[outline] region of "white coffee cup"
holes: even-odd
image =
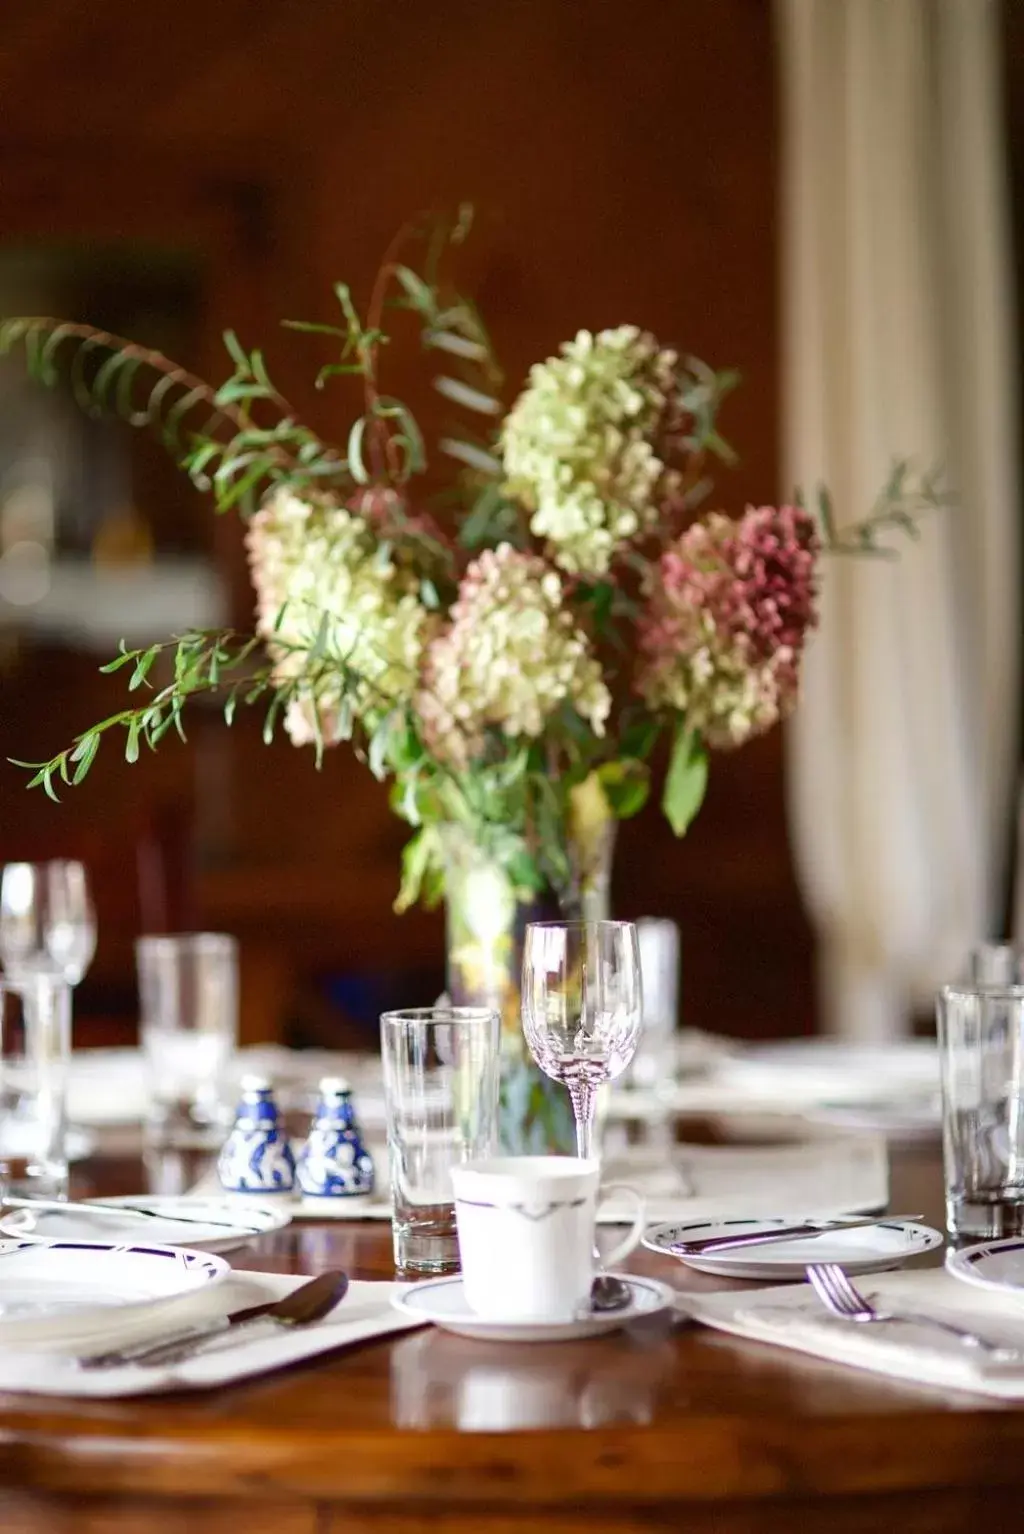
[[[596,1266],[594,1243],[600,1169],[598,1161],[558,1156],[498,1158],[468,1162],[451,1169],[465,1299],[472,1311],[486,1319],[531,1322],[570,1322],[587,1309]],[[625,1258],[639,1244],[644,1222],[643,1201],[634,1189],[621,1189],[637,1202],[637,1211],[629,1235],[602,1259],[609,1266]]]

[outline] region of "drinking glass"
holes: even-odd
[[[89,967],[96,948],[96,923],[85,866],[78,861],[58,860],[40,863],[11,863],[4,866],[0,890],[0,958],[9,977],[31,972],[45,972],[58,975],[70,986],[78,985]]]
[[[39,972],[0,982],[0,1178],[4,1195],[63,1199],[67,1196],[68,1168],[66,1149],[66,1089],[70,1042],[70,987],[60,976]]]
[[[499,1012],[487,1008],[438,1006],[383,1013],[380,1022],[393,1216],[392,1221],[395,1266],[399,1271],[434,1273],[458,1270],[459,1261],[451,1167],[493,1155],[497,1144],[500,1026]]]
[[[675,1070],[674,1048],[678,1019],[680,952],[680,931],[676,922],[665,918],[641,918],[636,922],[640,959],[643,1001],[643,1024],[641,1040],[628,1075],[628,1083],[637,1087],[656,1090],[661,1086],[671,1086]]]
[[[238,954],[236,938],[225,934],[195,933],[166,936],[143,936],[135,943],[140,997],[140,1040],[148,1069],[150,1098],[149,1129],[165,1142],[184,1146],[213,1144],[224,1123],[224,1074],[238,1042]]]
[[[636,1050],[642,1024],[642,986],[637,928],[633,923],[610,921],[535,922],[526,926],[521,997],[524,1034],[535,1061],[548,1076],[566,1085],[573,1106],[579,1157],[591,1160],[596,1091],[602,1083],[616,1078],[627,1068]]]
[[[947,1223],[951,1236],[977,1239],[1024,1234],[1024,985],[962,985],[945,986],[938,997],[937,1014],[943,1098],[943,1133]]]
[[[976,986],[992,985],[1003,986],[1024,983],[1024,960],[1011,944],[986,942],[973,947],[969,956],[969,981]]]

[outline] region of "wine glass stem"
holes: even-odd
[[[577,1080],[568,1087],[574,1113],[578,1156],[584,1159],[592,1159],[593,1131],[595,1111],[595,1088],[589,1083]]]

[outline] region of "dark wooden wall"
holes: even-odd
[[[720,502],[731,508],[778,497],[776,107],[769,0],[396,0],[277,0],[182,0],[169,12],[120,0],[36,0],[6,19],[0,47],[0,243],[90,239],[185,246],[202,258],[205,286],[196,361],[216,367],[217,337],[227,323],[265,349],[286,390],[322,429],[346,429],[348,401],[310,389],[316,349],[274,330],[280,316],[330,317],[330,281],[342,277],[365,297],[379,256],[396,228],[415,211],[471,199],[481,212],[460,276],[484,308],[512,381],[576,329],[634,321],[719,365],[738,364],[745,379],[723,423],[743,462],[720,481]],[[110,760],[60,810],[24,793],[12,769],[0,773],[0,849],[89,843],[97,860],[105,920],[93,984],[97,1010],[130,987],[130,941],[138,921],[132,858],[143,827],[193,804],[200,818],[195,919],[242,930],[250,956],[247,998],[255,1034],[289,1015],[322,1037],[341,1036],[345,1006],[326,1002],[315,981],[326,972],[392,973],[403,1000],[426,999],[440,978],[440,918],[390,914],[403,828],[389,816],[381,791],[355,761],[337,752],[317,777],[305,752],[263,747],[248,724],[229,734],[202,718],[193,744],[131,770]],[[621,914],[672,914],[683,924],[685,1022],[750,1035],[795,1032],[812,1026],[811,943],[794,884],[783,818],[780,737],[715,763],[707,806],[686,841],[676,845],[654,809],[623,829],[614,886]],[[84,660],[23,651],[1,679],[3,755],[47,754],[119,697],[116,681],[100,682]],[[248,604],[238,528],[220,523],[214,538],[240,607]],[[410,358],[400,351],[394,362],[394,391],[415,391]]]

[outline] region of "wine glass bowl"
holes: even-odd
[[[85,866],[77,861],[57,860],[41,863],[11,863],[4,866],[0,890],[0,957],[7,973],[13,976],[42,973],[58,977],[72,987],[79,983],[88,969],[96,948],[96,923]]]
[[[567,1085],[573,1107],[579,1155],[590,1158],[596,1088],[622,1074],[631,1062],[639,1040],[642,1017],[641,976],[637,932],[634,923],[609,921],[533,922],[526,927],[521,998],[524,1035],[535,1062],[546,1075]]]

